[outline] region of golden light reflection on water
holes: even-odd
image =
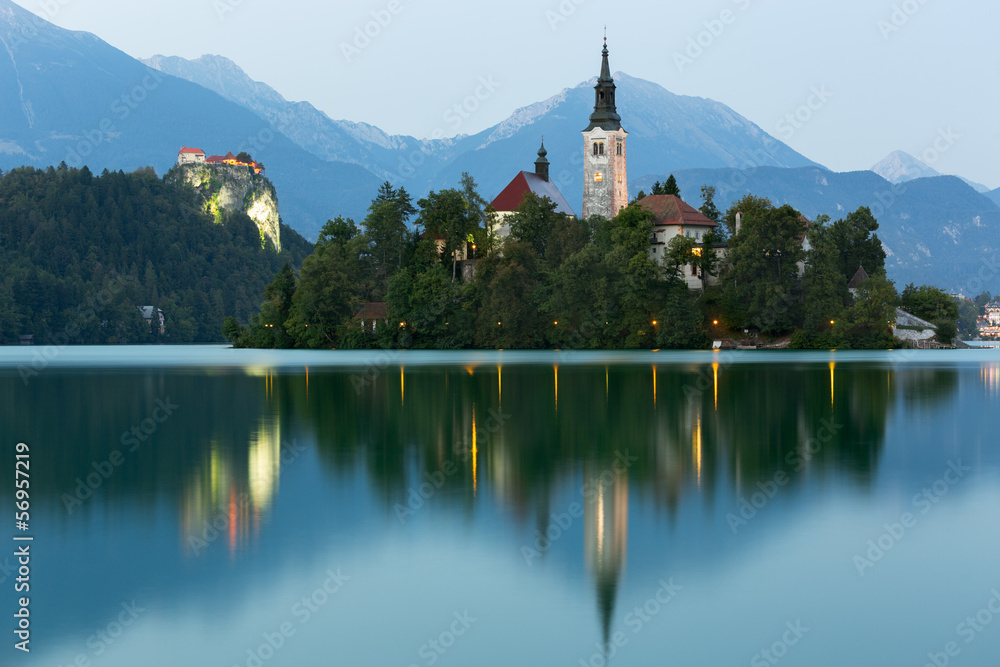
[[[988,395],[994,396],[1000,393],[1000,365],[992,364],[982,366],[981,372],[981,376]]]
[[[713,371],[713,377],[714,399],[714,409],[718,412],[718,380],[719,362],[712,363]]]
[[[701,416],[699,413],[697,420],[695,429],[693,433],[693,455],[696,471],[697,486],[701,486],[702,472],[702,425]]]
[[[830,397],[831,405],[835,404],[834,403],[834,399],[835,379],[834,374],[836,363],[834,362],[829,362],[830,380]]]

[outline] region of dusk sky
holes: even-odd
[[[865,170],[897,148],[922,158],[940,172],[959,174],[993,188],[1000,186],[1000,93],[997,89],[1000,57],[996,34],[1000,5],[984,0],[719,0],[698,3],[576,0],[513,0],[485,5],[444,0],[419,4],[410,0],[362,0],[349,3],[251,0],[16,0],[20,5],[64,28],[89,31],[132,56],[221,54],[233,60],[253,78],[271,85],[289,100],[307,100],[334,118],[368,122],[390,132],[426,137],[438,129],[451,130],[443,114],[477,90],[483,78],[495,89],[458,131],[471,134],[499,122],[521,107],[542,100],[598,74],[602,34],[606,23],[612,69],[658,83],[674,93],[713,98],[728,105],[804,155],[836,171]],[[781,122],[798,111],[800,121]],[[357,38],[367,28],[375,37]]]

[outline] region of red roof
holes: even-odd
[[[654,226],[669,226],[667,225],[718,227],[720,225],[713,221],[675,195],[649,195],[638,201],[640,207],[653,213],[654,217]]]
[[[527,192],[532,192],[542,197],[549,197],[556,205],[556,211],[571,216],[576,216],[566,201],[555,185],[531,172],[521,171],[493,201],[492,206],[497,212],[512,212],[518,210]]]
[[[182,147],[178,154],[200,154],[204,155],[204,151],[198,148],[186,147]]]

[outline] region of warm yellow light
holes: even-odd
[[[834,325],[835,323],[834,319],[833,321],[832,319],[830,322],[831,325]]]
[[[558,321],[554,321],[554,325],[558,326]]]
[[[400,328],[405,328],[405,322],[400,322],[399,325]]]
[[[657,320],[653,320],[652,323],[653,326],[657,326],[658,325],[658,321]]]
[[[501,326],[501,322],[499,320],[497,323],[498,326]]]
[[[714,325],[718,325],[719,324],[718,320],[714,320],[713,323]]]

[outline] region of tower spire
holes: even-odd
[[[589,131],[597,127],[610,131],[621,129],[621,116],[616,112],[615,95],[616,86],[610,72],[609,55],[605,36],[604,46],[602,52],[602,62],[600,75],[595,90],[595,105],[594,112],[590,117],[590,124],[585,131]]]
[[[549,162],[547,159],[547,152],[544,146],[544,138],[542,138],[541,146],[537,153],[538,157],[535,162],[535,174],[547,182],[549,181]]]

